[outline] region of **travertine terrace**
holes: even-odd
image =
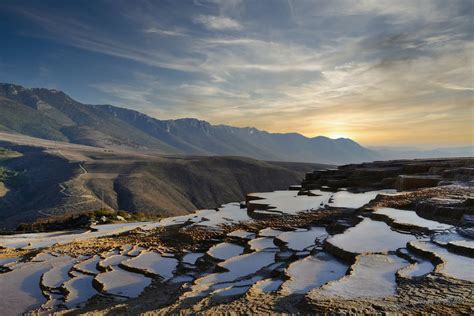
[[[248,194],[246,202],[226,204],[215,210],[205,210],[156,222],[128,223],[92,227],[86,231],[0,236],[0,243],[4,248],[0,250],[2,310],[12,315],[29,311],[66,313],[72,310],[82,313],[111,313],[134,314],[150,311],[160,314],[185,313],[293,313],[338,312],[375,313],[388,312],[469,314],[474,312],[474,278],[472,273],[474,240],[473,179],[474,159],[459,159],[400,161],[344,166],[337,169],[315,171],[307,175],[301,186],[291,186],[291,190]]]

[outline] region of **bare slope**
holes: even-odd
[[[3,167],[21,172],[21,177],[5,182],[9,190],[5,196],[0,199],[0,228],[11,228],[22,222],[29,222],[39,217],[68,215],[91,211],[102,206],[102,196],[106,207],[134,212],[143,212],[167,216],[184,214],[199,208],[214,208],[225,202],[243,200],[246,193],[257,191],[268,191],[287,188],[291,184],[299,183],[306,172],[322,166],[314,164],[266,162],[248,158],[234,157],[172,156],[159,155],[155,152],[134,152],[125,150],[105,149],[35,139],[30,137],[0,133],[0,147],[10,148],[22,153],[22,156],[0,162]]]

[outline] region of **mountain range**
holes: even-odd
[[[240,156],[269,161],[283,161],[337,164],[343,164],[378,160],[474,156],[474,147],[470,146],[429,150],[422,150],[415,148],[378,147],[366,148],[348,138],[331,139],[323,136],[309,138],[297,133],[272,133],[251,127],[242,128],[225,125],[213,125],[205,121],[192,118],[186,118],[171,120],[160,120],[134,110],[108,105],[93,105],[80,103],[63,92],[54,89],[36,88],[32,89],[9,83],[0,83],[0,131],[17,133],[44,139],[98,147],[113,147],[155,151],[162,154],[208,156]]]
[[[80,103],[62,92],[54,89],[35,88],[31,89],[9,83],[0,83],[0,131],[12,132],[45,139],[99,147],[120,147],[153,150],[166,154],[216,156],[244,156],[262,160],[277,161],[311,162],[341,164],[352,162],[370,161],[381,158],[376,152],[370,150],[347,138],[332,139],[321,136],[309,138],[297,133],[271,133],[250,127],[242,128],[223,125],[212,125],[205,121],[189,118],[170,120],[159,120],[133,110],[107,105],[92,105]]]

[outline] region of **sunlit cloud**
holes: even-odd
[[[325,135],[344,135],[366,144],[470,144],[473,139],[474,43],[471,29],[473,10],[469,1],[301,1],[277,1],[264,9],[265,4],[240,1],[201,1],[183,4],[164,9],[157,3],[142,1],[132,9],[127,1],[115,5],[117,25],[126,27],[127,36],[77,15],[58,17],[50,12],[18,6],[14,11],[39,25],[37,30],[23,31],[23,35],[49,40],[90,52],[134,62],[126,78],[101,78],[88,86],[102,95],[100,101],[140,110],[158,118],[196,117],[218,124],[222,123],[240,126],[253,126],[275,132],[299,132],[308,136]]]

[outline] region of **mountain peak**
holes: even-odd
[[[2,89],[4,93],[12,95],[16,95],[29,89],[27,89],[22,86],[13,84],[5,83],[0,83],[1,91]]]

